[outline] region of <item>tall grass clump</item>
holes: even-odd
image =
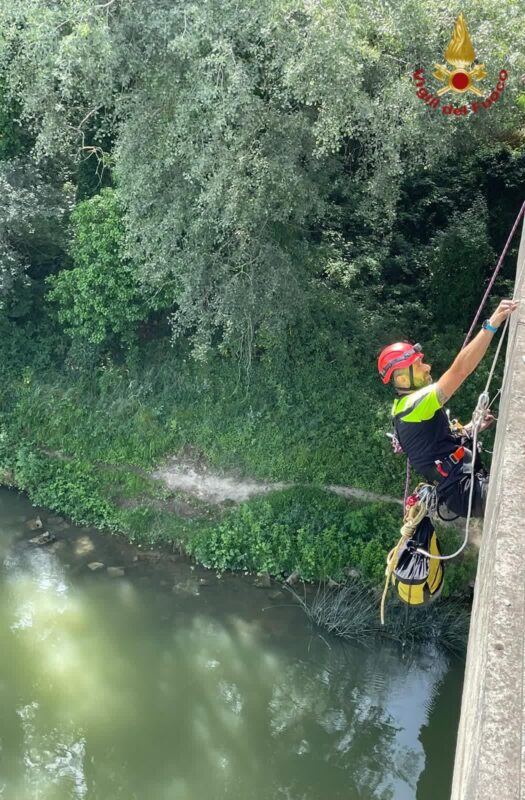
[[[348,641],[365,641],[375,638],[387,638],[405,645],[429,644],[441,647],[456,655],[464,655],[466,648],[470,619],[468,605],[463,601],[456,599],[441,600],[420,608],[410,608],[396,600],[391,600],[387,607],[385,626],[381,625],[379,615],[379,597],[376,591],[363,591],[363,586],[356,583],[349,583],[341,587],[330,588],[321,583],[312,599],[302,596],[290,589],[313,624],[322,630]]]

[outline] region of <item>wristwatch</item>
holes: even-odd
[[[488,331],[492,333],[496,333],[499,327],[492,325],[488,319],[487,319],[483,322],[482,327],[483,329]]]

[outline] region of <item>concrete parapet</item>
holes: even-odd
[[[524,696],[525,662],[525,532],[523,526],[525,511],[525,301],[525,225],[519,250],[515,298],[521,300],[520,308],[512,315],[508,336],[505,371],[489,491],[480,552],[469,640],[451,800],[525,800],[525,719]]]

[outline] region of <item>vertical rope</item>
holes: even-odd
[[[503,263],[505,257],[519,223],[525,212],[525,202],[524,200],[495,268],[491,279],[488,285],[477,312],[465,339],[461,349],[464,349],[471,337],[473,331]],[[493,360],[492,365],[485,390],[483,394],[488,396],[488,391],[505,334],[506,333],[510,318],[507,318],[500,338],[495,356]],[[466,529],[468,538],[468,524],[471,512],[472,495],[472,491],[474,480],[474,468],[477,438],[477,429],[475,426],[474,433],[474,442],[472,466],[471,487],[469,499],[469,505]],[[404,496],[404,504],[405,510],[409,490],[410,480],[410,464],[407,456],[406,478]],[[455,556],[462,550],[466,543],[466,539],[459,552],[447,557],[441,557],[440,560],[444,560]],[[423,552],[431,558],[430,554],[420,550],[417,552]],[[505,369],[504,382],[506,377],[506,371]],[[481,399],[481,395],[478,401],[478,406]]]
[[[519,212],[496,266],[494,272],[483,297],[477,312],[465,339],[461,349],[464,349],[467,344],[478,321],[479,317],[489,295],[504,260],[506,254],[518,225],[525,211],[525,201],[524,201]]]
[[[406,476],[404,494],[404,509],[406,509],[406,505],[409,491],[410,483],[410,463],[407,455],[406,464]]]

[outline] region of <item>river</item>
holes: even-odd
[[[216,575],[179,556],[142,551],[117,537],[75,527],[36,508],[15,492],[0,488],[0,799],[8,800],[344,800],[448,800],[464,663],[428,649],[402,656],[398,645],[350,646],[314,630],[289,593],[279,587],[257,588],[252,576]],[[58,540],[52,545],[36,546],[28,541],[43,531],[31,531],[27,522],[38,515]],[[123,567],[124,575],[109,575],[106,567]],[[93,561],[105,565],[92,571]]]

